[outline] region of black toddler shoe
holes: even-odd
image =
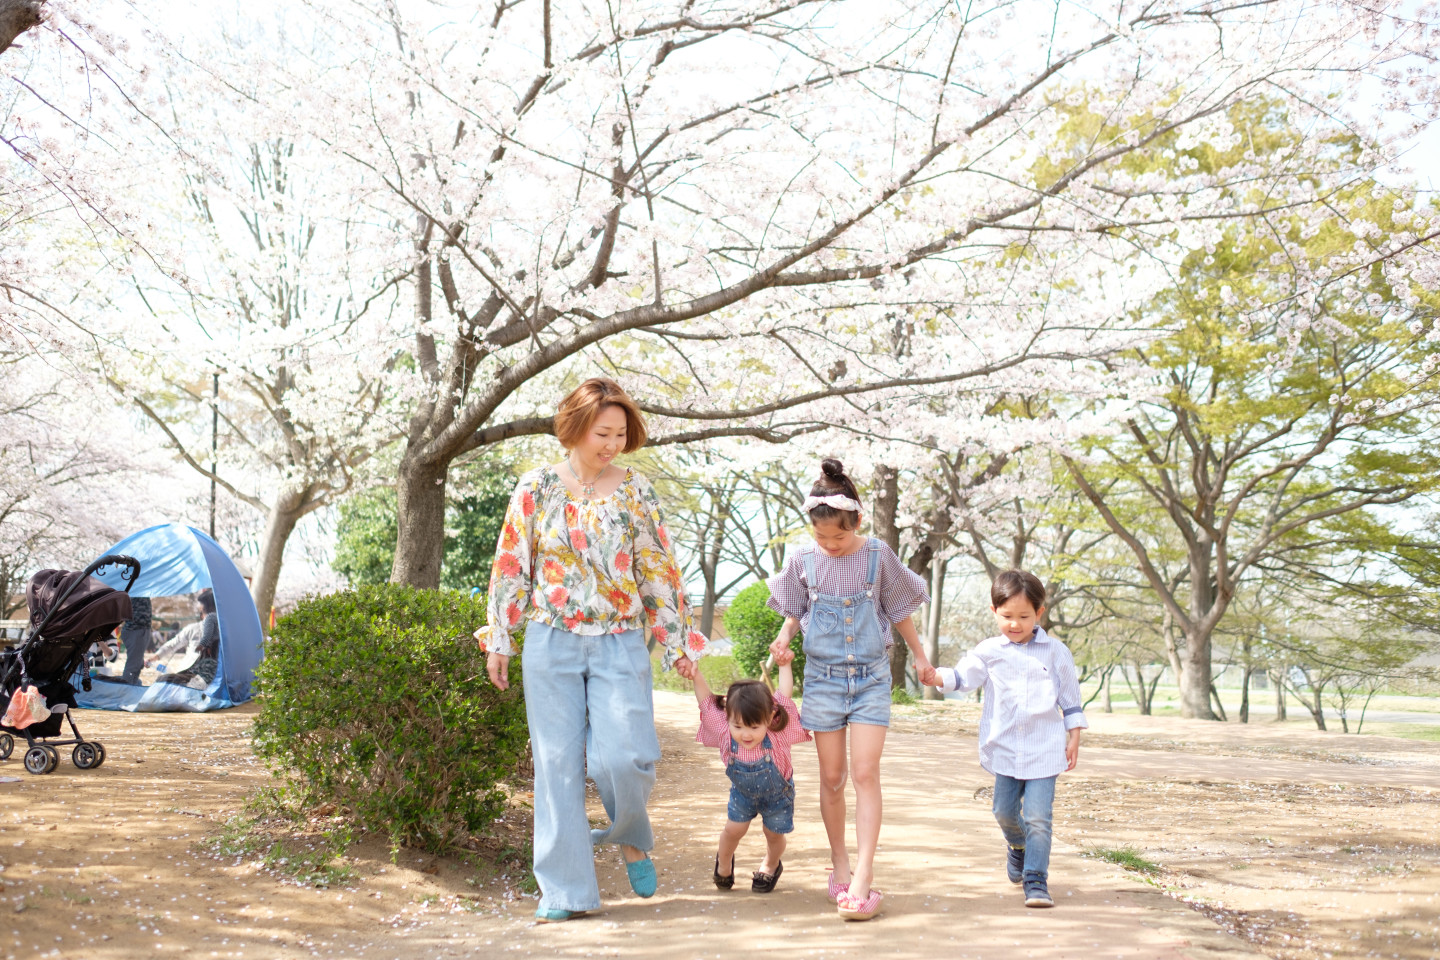
[[[783,862],[778,862],[774,874],[767,874],[756,870],[752,876],[752,892],[761,893],[769,893],[774,890],[783,870]]]
[[[718,854],[716,854],[713,879],[717,888],[723,890],[728,890],[732,888],[734,883],[734,858],[732,855],[731,872],[729,876],[723,876],[719,873],[718,866]]]

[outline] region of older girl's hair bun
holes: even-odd
[[[817,497],[840,495],[862,503],[856,484],[845,472],[843,464],[836,458],[826,458],[821,461],[821,475],[811,488],[810,495]],[[841,510],[822,504],[811,508],[808,512],[812,522],[835,520],[846,530],[855,530],[859,522],[859,514],[849,510]]]

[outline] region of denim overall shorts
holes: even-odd
[[[810,594],[810,618],[804,634],[804,693],[801,703],[802,726],[813,732],[833,732],[854,723],[888,726],[891,701],[891,676],[886,644],[889,629],[881,625],[874,594],[881,545],[871,537],[864,548],[868,552],[866,580],[862,591],[850,596],[832,596],[818,592],[814,550],[804,553],[805,578]]]
[[[756,761],[742,762],[735,758],[739,748],[732,736],[730,743],[730,760],[725,770],[732,783],[727,812],[728,820],[747,824],[759,815],[765,828],[774,833],[787,834],[793,831],[794,791],[793,777],[788,779],[781,776],[774,762],[772,742],[768,733],[762,743],[765,752],[762,758]]]

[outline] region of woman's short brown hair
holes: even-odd
[[[608,406],[619,406],[625,413],[627,436],[623,453],[630,453],[642,447],[648,435],[637,403],[613,379],[596,377],[585,381],[562,400],[554,417],[554,432],[560,443],[568,450],[578,445],[590,429],[599,413]]]

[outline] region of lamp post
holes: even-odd
[[[209,535],[212,540],[216,537],[216,507],[217,485],[215,477],[218,469],[218,390],[219,376],[218,371],[213,373],[212,388],[212,453],[210,491]]]

